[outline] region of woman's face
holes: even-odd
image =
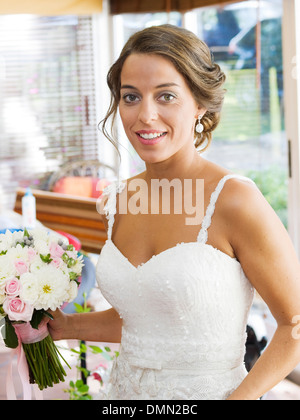
[[[131,54],[124,63],[121,75],[121,97],[119,107],[120,114],[127,137],[139,155],[145,162],[154,163],[165,161],[178,152],[186,150],[186,146],[194,148],[194,131],[196,119],[200,114],[205,112],[196,102],[184,78],[176,69],[170,61],[161,56],[152,54]]]

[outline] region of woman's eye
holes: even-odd
[[[123,98],[126,103],[133,103],[137,101],[138,99],[138,97],[136,95],[132,94],[126,94],[128,95],[124,95]]]
[[[172,102],[175,98],[175,96],[171,94],[163,94],[161,97],[162,100],[167,103]]]

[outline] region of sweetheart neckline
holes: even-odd
[[[185,242],[177,243],[176,245],[166,249],[157,254],[154,255],[148,260],[144,263],[142,263],[137,266],[133,265],[129,260],[120,250],[111,239],[107,239],[107,240],[104,246],[108,243],[111,243],[114,249],[118,250],[117,251],[121,256],[135,271],[139,271],[139,270],[147,265],[154,259],[161,256],[162,255],[175,249],[180,246],[191,245],[195,245],[195,244],[209,248],[224,256],[230,260],[241,265],[237,258],[233,257],[218,249],[209,244],[198,242]]]

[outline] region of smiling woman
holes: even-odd
[[[101,252],[97,266],[97,280],[104,296],[113,307],[107,312],[65,316],[58,311],[49,327],[55,339],[68,338],[108,342],[121,342],[121,351],[112,371],[107,399],[163,399],[168,400],[189,399],[258,399],[290,373],[300,360],[300,340],[295,339],[295,317],[300,314],[300,265],[286,230],[253,182],[205,159],[198,153],[197,148],[210,141],[212,132],[218,123],[224,96],[223,84],[225,77],[219,66],[213,63],[208,47],[191,32],[167,25],[147,29],[134,35],[127,43],[119,59],[109,72],[108,81],[112,96],[111,106],[104,121],[104,133],[109,116],[115,117],[118,108],[127,137],[146,165],[146,171],[127,181],[112,183],[103,193],[101,205],[108,238]],[[159,201],[161,191],[153,197],[150,187],[157,181],[177,182],[180,188],[189,180],[191,186],[176,202],[191,198],[194,204],[201,180],[204,187],[200,202],[206,210],[195,224],[187,224],[188,209],[177,212],[175,204],[154,214],[150,212],[119,211],[118,203],[131,204],[134,180],[147,186],[147,192],[140,195],[140,202],[150,197],[151,207]],[[271,343],[248,375],[245,368],[244,359],[247,321],[255,289],[266,302],[278,323],[278,328]],[[176,191],[172,189],[171,199]]]
[[[125,72],[127,67],[129,71],[138,73],[138,69],[135,65],[138,59],[137,55],[143,55],[138,58],[145,60],[147,54],[148,58],[147,62],[152,70],[159,71],[158,65],[163,63],[176,71],[177,75],[181,76],[178,87],[174,80],[161,80],[161,84],[155,86],[161,103],[171,103],[177,99],[176,88],[185,85],[192,93],[196,104],[206,111],[202,121],[204,128],[203,133],[198,133],[195,129],[198,115],[194,117],[193,126],[193,135],[195,139],[195,147],[204,151],[210,144],[213,132],[218,125],[225,94],[223,87],[225,76],[218,64],[214,63],[209,48],[192,33],[183,29],[179,31],[171,25],[163,25],[159,28],[152,27],[131,37],[124,47],[119,58],[112,67],[108,75],[108,84],[112,95],[110,107],[106,116],[102,122],[102,129],[105,136],[114,144],[116,143],[107,129],[108,120],[112,117],[112,127],[114,124],[118,108],[121,103],[121,91],[127,102],[134,103],[139,99],[136,83],[137,78],[130,77],[131,83],[124,77],[121,82],[121,71]],[[129,66],[127,59],[134,62]]]

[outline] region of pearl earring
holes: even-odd
[[[202,115],[199,115],[198,120],[198,124],[196,126],[196,132],[200,134],[204,131],[204,127],[202,123],[201,122],[201,121],[203,117]]]

